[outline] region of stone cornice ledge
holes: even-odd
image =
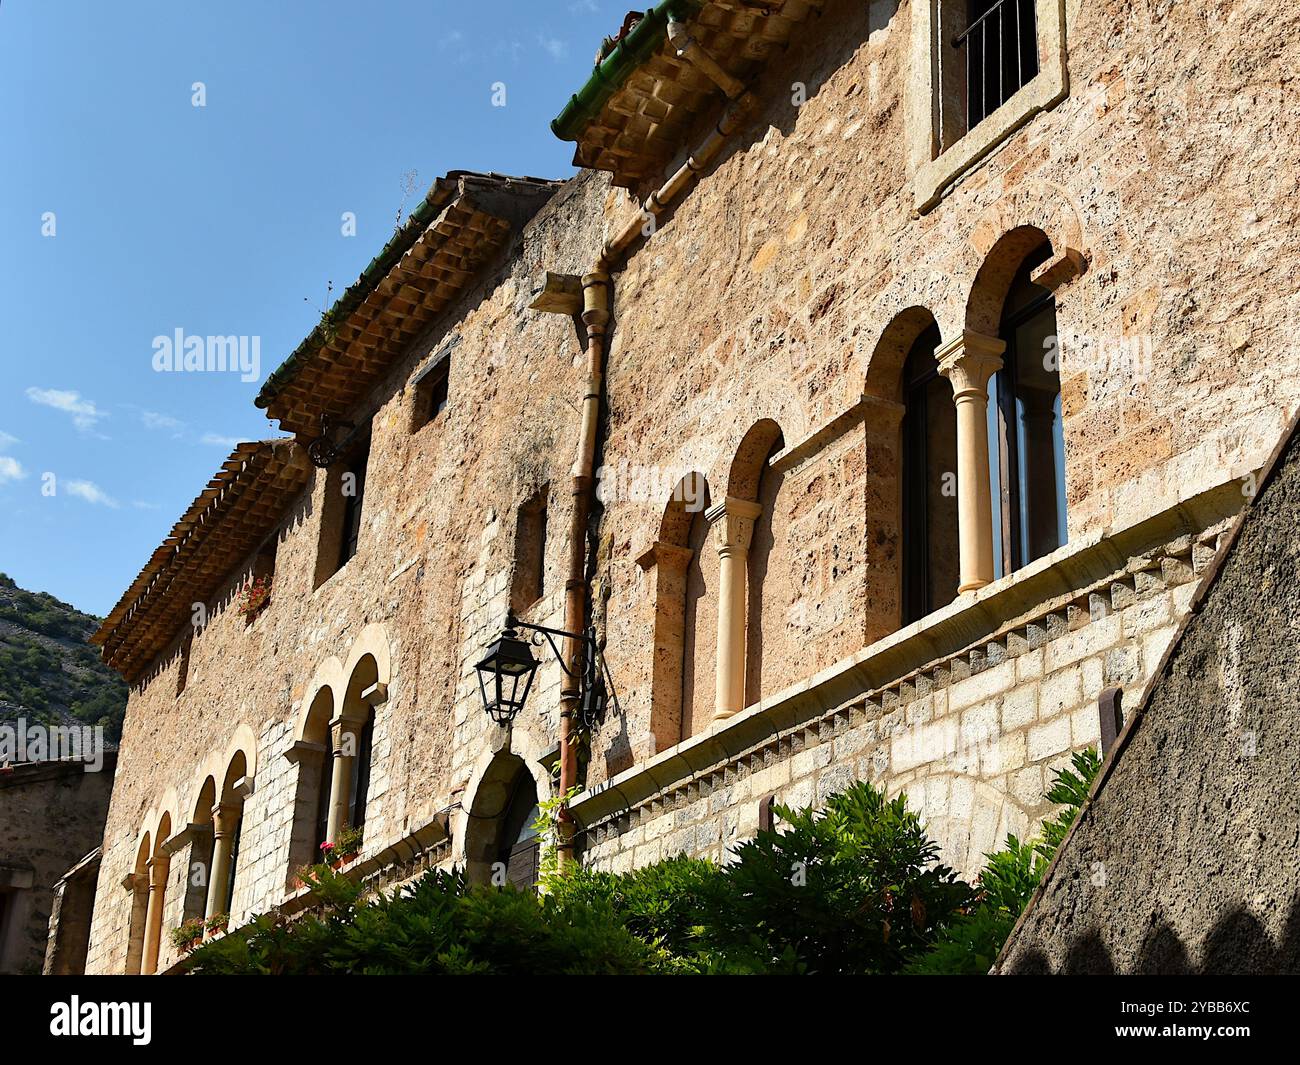
[[[702,776],[788,731],[797,730],[847,704],[1002,633],[1073,602],[1090,587],[1126,572],[1131,560],[1183,536],[1193,536],[1235,516],[1244,501],[1239,480],[1231,479],[1183,500],[1164,511],[1124,530],[1098,532],[1082,537],[1009,576],[959,598],[946,607],[871,644],[855,654],[634,767],[576,796],[569,808],[581,827],[588,827]]]

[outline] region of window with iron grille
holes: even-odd
[[[1035,0],[969,0],[969,25],[954,39],[953,46],[964,54],[966,75],[967,132],[1003,104],[1039,72]]]
[[[957,181],[1036,115],[1054,107],[1069,96],[1065,0],[932,0],[912,6],[916,21],[914,68],[930,92],[916,93],[909,103],[908,129],[916,209],[924,214],[955,186]]]

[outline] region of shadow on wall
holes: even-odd
[[[1062,966],[1054,969],[1045,953],[1035,948],[1023,952],[1004,971],[1010,975],[1211,975],[1300,974],[1300,892],[1294,895],[1280,941],[1275,941],[1257,918],[1241,904],[1229,910],[1217,922],[1201,945],[1199,961],[1195,963],[1188,944],[1162,919],[1148,932],[1133,968],[1117,968],[1101,934],[1092,927],[1072,941]]]

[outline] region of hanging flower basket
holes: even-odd
[[[273,579],[269,576],[259,576],[250,581],[242,593],[238,608],[241,615],[250,623],[269,602],[273,584]]]

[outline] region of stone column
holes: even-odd
[[[339,717],[330,722],[333,758],[330,803],[327,832],[328,842],[336,842],[340,832],[348,823],[348,811],[351,799],[352,768],[359,749],[360,739],[363,723]]]
[[[169,860],[164,856],[157,856],[148,861],[149,886],[144,939],[143,974],[150,975],[157,971],[160,949],[166,887],[169,870]]]
[[[726,719],[743,709],[744,700],[746,615],[747,599],[747,562],[755,521],[762,512],[759,503],[729,496],[706,512],[720,556],[715,721]]]
[[[242,810],[238,804],[221,802],[214,806],[212,810],[214,841],[205,910],[205,919],[210,919],[223,911],[229,890],[233,844]]]
[[[986,586],[994,579],[994,557],[987,422],[988,412],[987,388],[990,377],[1002,367],[1006,342],[969,331],[965,331],[938,351],[939,372],[951,381],[957,410],[958,504],[960,572],[959,594]]]

